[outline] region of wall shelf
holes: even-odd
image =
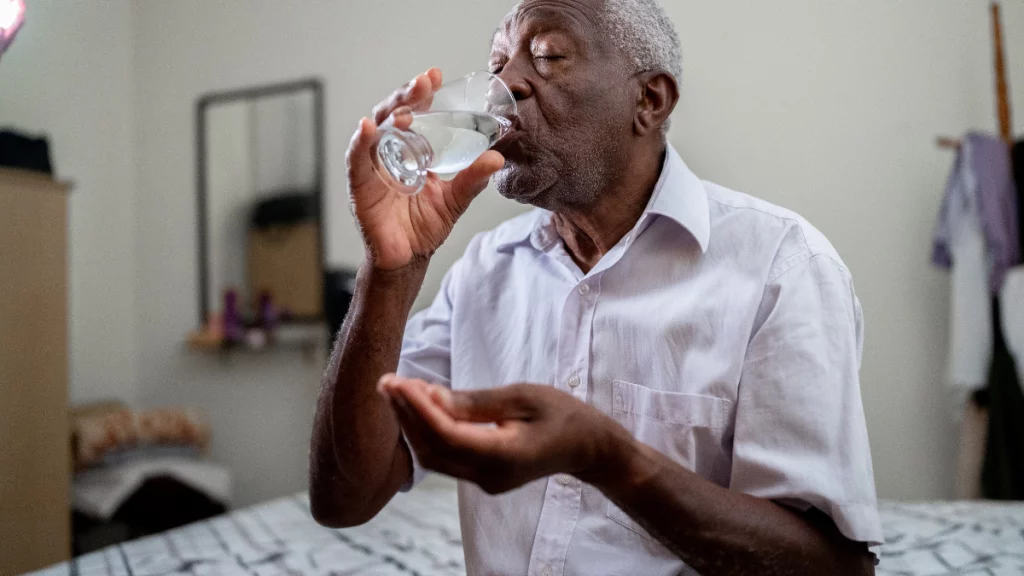
[[[326,326],[321,323],[282,325],[275,330],[273,339],[265,341],[258,345],[247,339],[237,343],[228,343],[220,339],[201,333],[191,333],[186,341],[186,346],[190,351],[203,354],[219,355],[223,356],[237,354],[253,355],[274,353],[279,351],[294,350],[302,351],[305,355],[312,356],[325,343],[326,333]]]

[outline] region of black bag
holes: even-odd
[[[0,166],[38,171],[52,176],[52,166],[50,160],[48,141],[44,138],[33,138],[3,129],[0,133]]]
[[[324,308],[328,331],[328,349],[330,350],[347,314],[353,296],[356,271],[349,269],[338,269],[325,271],[324,292]]]

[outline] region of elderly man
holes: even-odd
[[[310,493],[313,515],[326,526],[350,526],[370,520],[399,490],[410,488],[428,469],[459,478],[460,513],[468,572],[473,575],[871,574],[874,561],[868,547],[882,541],[858,379],[862,320],[849,271],[825,237],[797,214],[696,178],[665,138],[669,117],[679,98],[681,51],[675,29],[655,0],[525,0],[504,19],[493,39],[489,68],[504,80],[518,101],[519,117],[510,134],[449,183],[434,177],[416,197],[398,196],[373,171],[372,152],[383,121],[404,129],[442,83],[439,70],[429,70],[395,93],[359,125],[348,152],[350,195],[367,249],[354,299],[324,380],[312,440]],[[492,175],[500,194],[538,208],[477,237],[448,273],[432,306],[406,321],[432,255]]]

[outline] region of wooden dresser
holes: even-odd
[[[0,168],[0,576],[34,570],[70,557],[70,462],[68,425],[67,212],[67,186],[34,172]]]

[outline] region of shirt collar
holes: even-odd
[[[689,232],[697,242],[702,252],[706,252],[710,239],[710,219],[707,195],[702,182],[688,167],[672,145],[668,143],[665,159],[660,176],[647,207],[632,234],[643,231],[652,215],[663,216],[675,222]],[[532,224],[509,232],[507,236],[498,242],[497,251],[503,251],[528,241],[536,250],[546,250],[558,239],[552,225],[551,212],[538,210],[538,216],[532,220]]]
[[[666,159],[660,177],[644,215],[655,214],[669,218],[687,230],[699,244],[702,252],[706,252],[710,239],[710,218],[707,194],[702,182],[687,166],[673,146],[667,145]]]

